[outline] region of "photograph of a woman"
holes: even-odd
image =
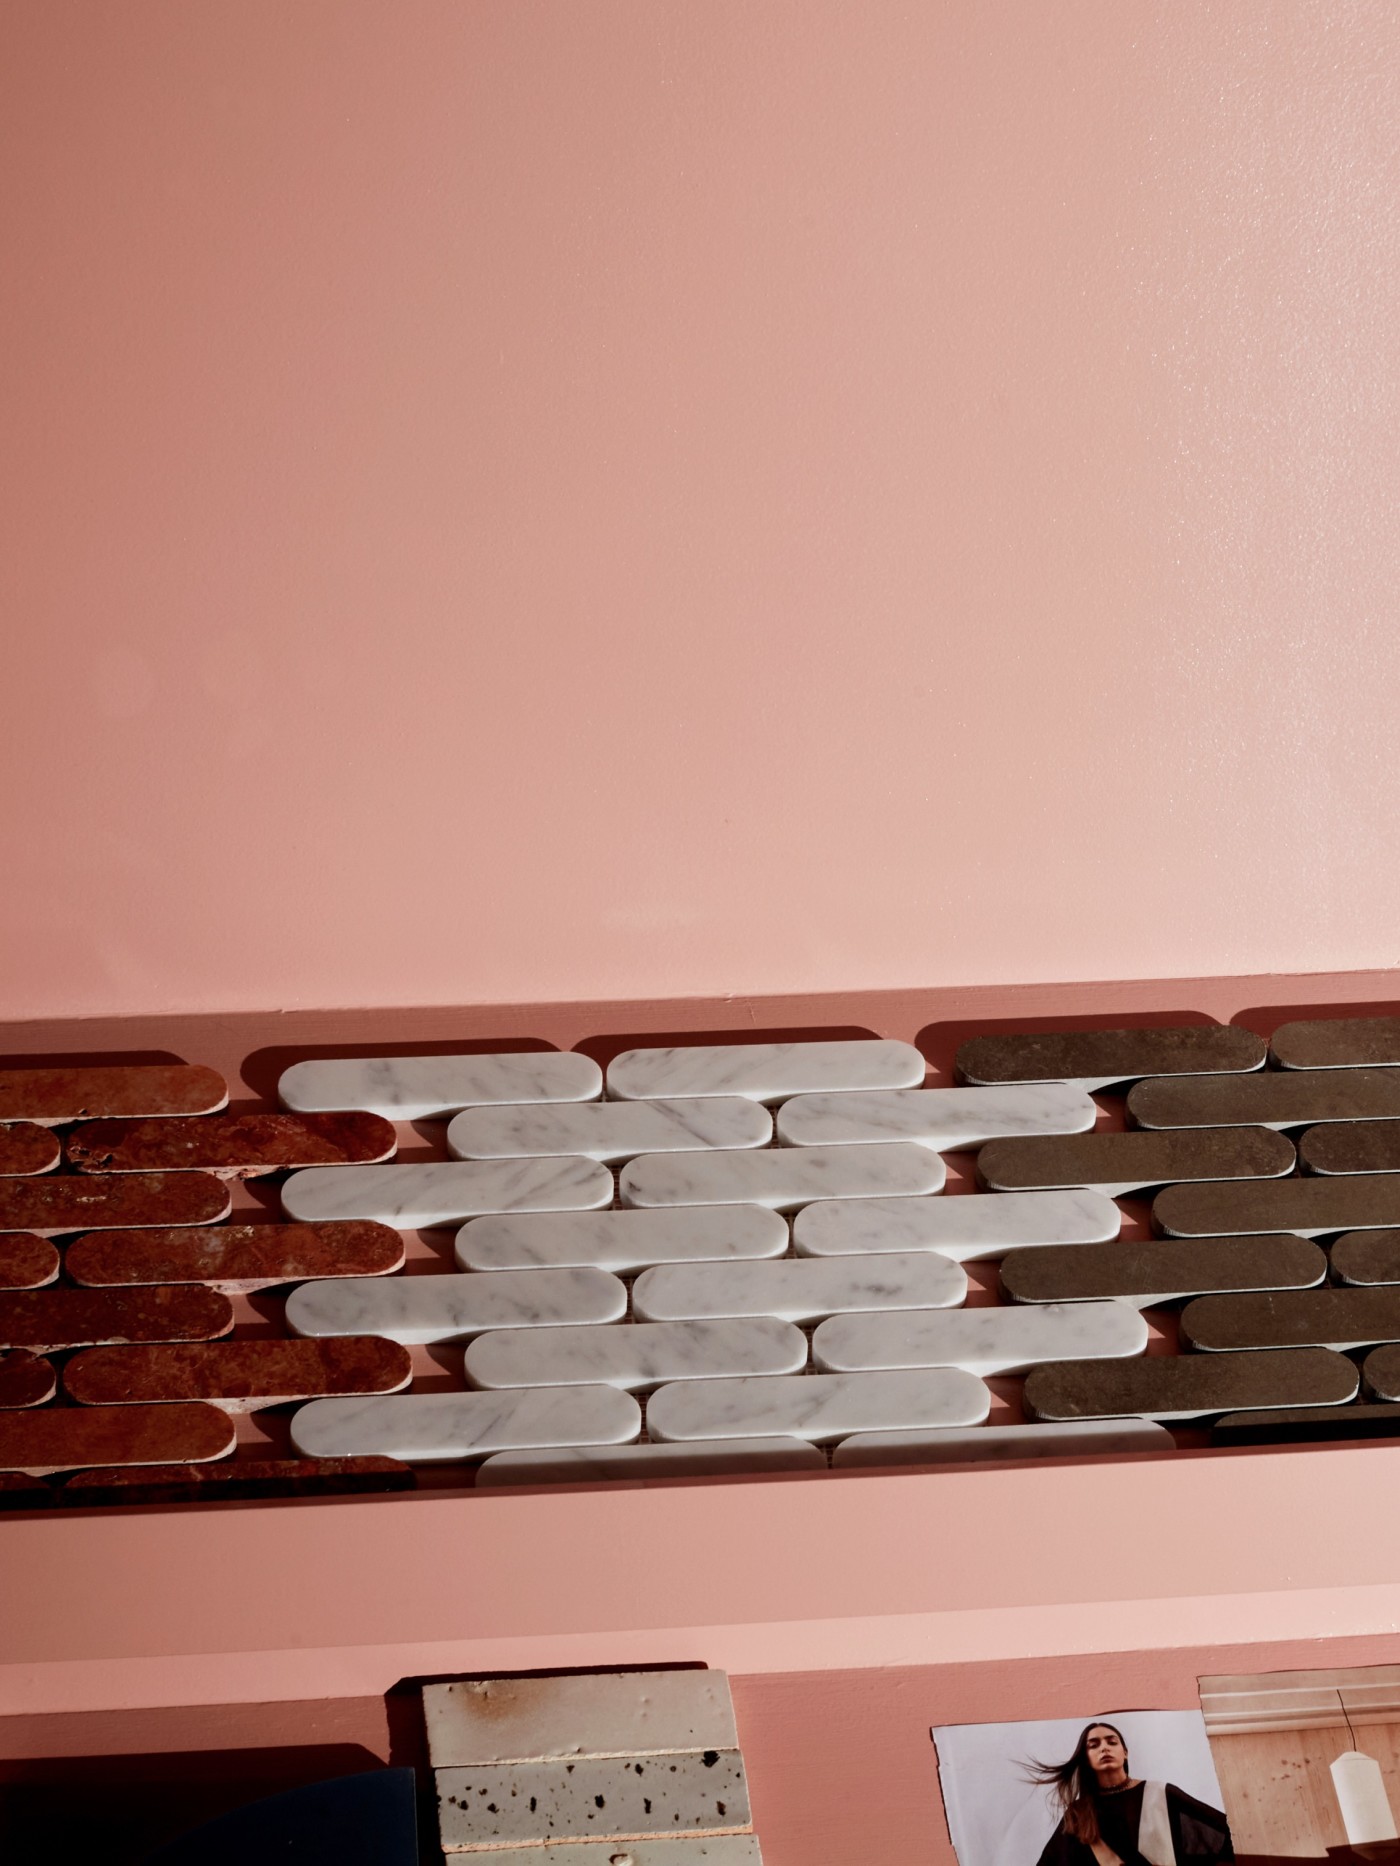
[[[1062,1811],[1059,1824],[1042,1851],[1036,1866],[1176,1866],[1188,1860],[1233,1861],[1234,1855],[1225,1814],[1166,1781],[1138,1778],[1130,1770],[1127,1743],[1113,1723],[1093,1721],[1084,1727],[1072,1754],[1062,1763],[1029,1762],[1028,1779],[1050,1788]]]

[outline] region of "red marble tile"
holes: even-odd
[[[45,1127],[27,1121],[0,1125],[0,1175],[30,1175],[50,1172],[58,1163],[62,1152],[60,1141]]]
[[[161,1283],[202,1282],[230,1293],[245,1293],[290,1282],[332,1277],[384,1275],[402,1268],[406,1256],[403,1234],[374,1220],[297,1224],[242,1224],[213,1227],[170,1227],[140,1231],[96,1231],[67,1247],[66,1270],[76,1283],[93,1288]]]
[[[53,1398],[57,1389],[56,1374],[49,1362],[25,1350],[17,1349],[9,1351],[0,1351],[0,1409],[21,1409],[42,1404]]]
[[[194,1118],[94,1122],[76,1129],[67,1140],[67,1161],[83,1172],[127,1173],[160,1170],[205,1170],[223,1178],[248,1178],[286,1168],[324,1165],[378,1163],[394,1157],[397,1136],[391,1122],[371,1112],[319,1114],[264,1113],[220,1115]]]
[[[153,1406],[53,1407],[0,1415],[0,1470],[24,1472],[32,1476],[101,1466],[200,1462],[228,1456],[234,1448],[237,1433],[230,1416],[204,1403]]]
[[[0,1290],[20,1290],[37,1288],[56,1280],[61,1265],[58,1249],[48,1240],[25,1232],[0,1233]]]
[[[64,1369],[65,1393],[84,1406],[205,1400],[231,1413],[245,1413],[278,1404],[324,1396],[388,1394],[408,1386],[412,1369],[408,1348],[371,1335],[320,1339],[261,1339],[178,1345],[101,1347],[75,1356]]]
[[[0,1121],[28,1120],[49,1126],[96,1118],[138,1118],[161,1115],[197,1115],[215,1112],[228,1104],[227,1084],[215,1070],[196,1064],[18,1069],[0,1069]]]
[[[417,1486],[414,1469],[388,1457],[365,1456],[336,1459],[256,1459],[239,1457],[215,1464],[135,1467],[119,1470],[76,1472],[55,1495],[70,1506],[89,1507],[102,1504],[194,1502],[410,1490]]]
[[[227,1216],[233,1203],[226,1183],[203,1173],[180,1172],[102,1176],[67,1175],[41,1178],[0,1178],[0,1229],[15,1228],[50,1236],[101,1228],[120,1228],[212,1223]]]
[[[177,1286],[114,1292],[62,1288],[0,1295],[0,1347],[16,1346],[43,1351],[119,1343],[209,1340],[231,1332],[234,1311],[228,1297],[212,1290]]]

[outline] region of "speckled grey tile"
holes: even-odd
[[[649,1758],[686,1752],[739,1748],[728,1677],[723,1671],[684,1669],[477,1679],[425,1685],[422,1696],[430,1763],[434,1769],[619,1757]]]
[[[1347,1357],[1324,1348],[1309,1347],[1274,1351],[1148,1356],[1122,1361],[1066,1362],[1037,1367],[1027,1376],[1022,1395],[1023,1406],[1030,1419],[1050,1422],[1131,1416],[1184,1421],[1247,1409],[1344,1404],[1355,1397],[1359,1387],[1358,1371]]]
[[[638,1438],[641,1428],[641,1410],[633,1396],[604,1385],[579,1385],[503,1392],[455,1392],[396,1395],[387,1397],[319,1399],[301,1407],[291,1418],[291,1439],[298,1452],[307,1457],[384,1455],[410,1463],[461,1461],[500,1450],[599,1443],[624,1443]]]
[[[636,1049],[620,1053],[607,1068],[606,1088],[610,1099],[626,1100],[700,1096],[741,1095],[767,1104],[804,1092],[867,1090],[916,1087],[923,1082],[927,1067],[919,1050],[907,1043],[883,1038]]]
[[[1054,1083],[964,1088],[922,1089],[800,1095],[787,1100],[778,1111],[776,1129],[780,1142],[789,1145],[831,1145],[910,1141],[941,1151],[973,1148],[997,1137],[1043,1134],[1075,1134],[1093,1129],[1097,1116],[1096,1105],[1084,1090]]]
[[[503,1103],[594,1100],[602,1093],[602,1070],[591,1058],[570,1052],[539,1051],[360,1059],[314,1058],[291,1066],[279,1080],[279,1095],[285,1107],[298,1112],[364,1109],[400,1121],[445,1117],[470,1106]]]
[[[1294,1177],[1277,1181],[1221,1182],[1172,1185],[1157,1195],[1152,1208],[1154,1226],[1169,1237],[1288,1231],[1305,1236],[1319,1236],[1355,1229],[1400,1227],[1400,1177],[1385,1175],[1338,1177]]]
[[[931,1251],[824,1258],[796,1258],[764,1263],[664,1265],[645,1271],[633,1286],[633,1313],[647,1320],[673,1320],[732,1315],[772,1315],[794,1322],[809,1322],[842,1312],[956,1307],[966,1299],[968,1277],[958,1264]]]
[[[1172,1451],[1177,1443],[1166,1427],[1143,1419],[1127,1419],[1112,1422],[1076,1421],[1070,1423],[971,1427],[939,1430],[859,1433],[835,1446],[832,1458],[833,1469],[1010,1461]]]
[[[734,1476],[827,1471],[825,1453],[818,1447],[797,1438],[766,1437],[513,1452],[494,1454],[479,1467],[476,1487],[562,1483],[628,1482],[720,1476]]]
[[[1293,1170],[1296,1156],[1293,1144],[1284,1135],[1264,1128],[1228,1128],[1203,1130],[1106,1132],[1055,1138],[1033,1137],[993,1141],[980,1150],[977,1166],[979,1180],[992,1191],[1023,1191],[1084,1186],[1114,1197],[1177,1181],[1252,1179],[1284,1176]]]
[[[1271,1057],[1280,1067],[1290,1069],[1313,1069],[1400,1065],[1400,1018],[1337,1018],[1297,1021],[1283,1024],[1275,1031],[1271,1045]]]
[[[332,1279],[299,1285],[287,1298],[285,1316],[289,1330],[303,1336],[376,1335],[411,1346],[458,1340],[493,1329],[521,1327],[553,1327],[618,1321],[627,1311],[627,1290],[619,1278],[595,1268],[581,1267],[471,1274],[422,1275],[409,1277]]]
[[[1074,1302],[1118,1297],[1142,1308],[1208,1293],[1312,1288],[1327,1280],[1327,1256],[1314,1242],[1288,1234],[1177,1240],[1116,1241],[1109,1244],[1009,1252],[1002,1261],[1000,1275],[1003,1294],[1014,1303]]]
[[[1182,1312],[1180,1326],[1182,1342],[1200,1351],[1211,1352],[1251,1349],[1280,1349],[1313,1345],[1345,1351],[1389,1341],[1400,1341],[1400,1289],[1321,1288],[1313,1290],[1206,1296],[1191,1301]]]
[[[1224,1446],[1400,1437],[1400,1406],[1354,1403],[1341,1406],[1286,1408],[1273,1411],[1244,1411],[1227,1414],[1215,1421],[1211,1429],[1211,1443]]]
[[[773,1133],[772,1117],[762,1105],[740,1095],[678,1099],[472,1108],[456,1116],[447,1127],[447,1147],[456,1158],[469,1159],[577,1155],[605,1162],[624,1161],[649,1153],[767,1146]]]
[[[1143,1129],[1162,1130],[1255,1124],[1280,1130],[1314,1123],[1400,1118],[1400,1074],[1384,1069],[1342,1071],[1301,1071],[1267,1070],[1237,1076],[1186,1076],[1147,1079],[1136,1084],[1128,1094],[1126,1106],[1128,1117]]]
[[[842,1373],[913,1367],[955,1366],[982,1378],[1027,1372],[1032,1366],[1048,1361],[1113,1358],[1143,1354],[1148,1342],[1148,1325],[1139,1310],[1125,1303],[1109,1301],[1028,1307],[980,1306],[961,1310],[838,1315],[819,1324],[812,1341],[813,1365],[824,1371]]]
[[[956,1054],[956,1068],[961,1080],[974,1085],[1051,1081],[1070,1082],[1091,1090],[1158,1075],[1249,1071],[1263,1067],[1267,1049],[1262,1039],[1238,1027],[1213,1025],[1092,1030],[980,1036],[963,1043]]]
[[[1299,1164],[1304,1172],[1320,1175],[1345,1175],[1391,1173],[1400,1172],[1400,1120],[1384,1121],[1377,1120],[1353,1124],[1321,1126],[1307,1130],[1298,1141]],[[1399,1069],[1394,1077],[1400,1085]]]
[[[937,1193],[947,1178],[941,1157],[923,1147],[908,1144],[791,1148],[682,1154],[655,1154],[631,1161],[619,1174],[618,1191],[624,1206],[756,1203],[778,1210],[792,1210],[820,1199],[907,1196]]]
[[[678,1383],[660,1388],[648,1404],[648,1434],[655,1440],[795,1436],[817,1443],[831,1442],[861,1431],[978,1424],[990,1412],[990,1393],[983,1382],[958,1369],[937,1368],[874,1373],[797,1375]]]
[[[466,1383],[473,1388],[500,1389],[598,1382],[623,1389],[638,1390],[674,1380],[796,1373],[807,1365],[807,1340],[800,1329],[775,1316],[563,1327],[546,1332],[533,1328],[492,1331],[476,1337],[465,1350]]]
[[[480,1217],[464,1225],[456,1237],[455,1258],[464,1270],[486,1271],[590,1265],[624,1274],[658,1264],[704,1261],[726,1262],[782,1257],[789,1244],[789,1227],[784,1215],[757,1205],[645,1207],[582,1213],[509,1214]]]
[[[310,1168],[292,1174],[281,1186],[282,1207],[289,1219],[312,1222],[342,1219],[371,1219],[405,1230],[457,1224],[470,1217],[493,1212],[597,1209],[612,1202],[613,1175],[599,1162],[572,1156],[536,1159],[438,1162],[357,1167]]]
[[[609,1849],[596,1843],[610,1839],[629,1840],[722,1831],[739,1832],[752,1827],[742,1757],[737,1750],[712,1750],[672,1756],[602,1759],[441,1769],[436,1772],[441,1842],[446,1853],[503,1843],[529,1852],[545,1839],[592,1841],[603,1866]]]
[[[934,1199],[910,1197],[863,1200],[833,1200],[811,1204],[794,1217],[792,1232],[793,1248],[803,1256],[835,1256],[929,1250],[957,1261],[995,1259],[1010,1249],[1101,1242],[1118,1237],[1122,1222],[1119,1208],[1103,1194],[1083,1189],[988,1196],[964,1195]]]
[[[1351,1232],[1336,1239],[1331,1248],[1330,1256],[1333,1276],[1340,1284],[1351,1286],[1366,1286],[1400,1284],[1400,1229]]]

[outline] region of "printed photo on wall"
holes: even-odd
[[[1202,1715],[1195,1711],[1107,1711],[1048,1721],[943,1726],[932,1729],[947,1823],[960,1866],[1179,1866],[1188,1861],[1234,1861],[1231,1835]]]
[[[1400,1861],[1396,1816],[1400,1809],[1400,1665],[1200,1678],[1199,1685],[1206,1729],[1239,1857],[1255,1863],[1326,1859],[1339,1866],[1361,1861]]]

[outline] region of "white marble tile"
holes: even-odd
[[[465,1373],[469,1387],[493,1389],[599,1382],[625,1389],[641,1389],[672,1380],[795,1373],[807,1365],[807,1340],[799,1328],[772,1316],[596,1326],[494,1331],[475,1338],[465,1352]]]
[[[599,1269],[582,1267],[498,1272],[490,1275],[454,1274],[328,1279],[302,1284],[289,1294],[284,1311],[288,1328],[297,1335],[313,1337],[368,1334],[412,1345],[459,1340],[496,1328],[548,1327],[615,1322],[627,1312],[627,1290],[619,1278]]]
[[[1148,1420],[1127,1419],[1114,1421],[1080,1421],[1058,1424],[991,1426],[925,1431],[856,1433],[833,1448],[832,1466],[838,1469],[877,1466],[1024,1460],[1040,1458],[1175,1451],[1175,1439],[1165,1427]]]
[[[750,1808],[742,1757],[736,1749],[647,1758],[586,1759],[571,1764],[559,1761],[437,1770],[440,1838],[446,1853],[501,1843],[529,1849],[544,1840],[578,1840],[593,1843],[600,1866],[606,1866],[608,1849],[598,1842],[751,1828]]]
[[[790,1435],[825,1444],[860,1431],[977,1424],[989,1416],[990,1394],[984,1383],[959,1369],[939,1368],[850,1374],[810,1374],[677,1383],[660,1388],[648,1403],[648,1434],[654,1440],[670,1441],[690,1439]]]
[[[825,1471],[825,1455],[818,1447],[798,1438],[770,1437],[749,1439],[701,1440],[550,1451],[526,1451],[495,1454],[478,1468],[476,1487],[557,1483],[584,1483]]]
[[[281,1186],[283,1211],[293,1220],[373,1219],[404,1230],[456,1224],[469,1217],[493,1212],[597,1209],[610,1203],[614,1192],[611,1172],[598,1162],[569,1155],[538,1159],[447,1162],[307,1168],[293,1173]]]
[[[451,1120],[447,1130],[448,1150],[459,1159],[486,1159],[551,1155],[578,1155],[605,1162],[620,1161],[655,1152],[753,1148],[767,1145],[773,1136],[772,1116],[758,1103],[739,1095],[663,1100],[485,1107],[468,1109]]]
[[[813,1365],[835,1373],[907,1367],[958,1367],[981,1378],[1025,1372],[1040,1362],[1125,1357],[1145,1352],[1149,1328],[1140,1310],[1124,1302],[1102,1301],[1022,1307],[981,1306],[950,1311],[913,1311],[839,1315],[822,1322],[813,1334]]]
[[[296,1063],[282,1074],[277,1091],[284,1107],[298,1112],[368,1110],[398,1121],[445,1117],[469,1106],[521,1102],[570,1102],[594,1100],[602,1093],[602,1070],[591,1058],[570,1052],[541,1051],[358,1059],[322,1058]]]
[[[863,1039],[638,1049],[620,1053],[608,1067],[606,1081],[608,1098],[622,1100],[739,1094],[761,1102],[774,1102],[806,1091],[835,1091],[918,1087],[926,1076],[926,1061],[913,1045],[893,1040]]]
[[[633,1396],[602,1384],[502,1392],[449,1392],[366,1398],[330,1398],[311,1401],[292,1415],[291,1439],[299,1454],[309,1457],[385,1455],[411,1463],[457,1461],[507,1449],[627,1442],[639,1437],[642,1411]]]
[[[959,1306],[966,1298],[968,1278],[959,1265],[930,1251],[833,1258],[802,1258],[765,1262],[664,1265],[644,1271],[633,1286],[633,1313],[643,1320],[660,1321],[743,1315],[779,1316],[790,1322],[808,1322],[839,1313],[864,1310],[937,1309]]]
[[[907,1144],[855,1147],[769,1148],[748,1152],[649,1155],[628,1163],[618,1176],[621,1201],[628,1206],[753,1203],[788,1211],[820,1199],[925,1195],[941,1191],[947,1175],[941,1158],[923,1147]]]
[[[540,1846],[524,1850],[525,1866],[763,1866],[758,1836],[742,1834],[699,1837],[674,1837],[600,1845],[584,1842]],[[522,1848],[476,1849],[471,1854],[471,1866],[522,1866]]]
[[[657,1756],[687,1751],[732,1750],[739,1747],[728,1677],[724,1671],[690,1669],[479,1679],[426,1685],[422,1692],[430,1765],[435,1769],[588,1758]]]
[[[799,1095],[785,1102],[777,1113],[776,1131],[782,1144],[806,1146],[911,1141],[941,1151],[974,1148],[996,1137],[1075,1134],[1093,1129],[1097,1116],[1096,1105],[1085,1091],[1065,1084],[1019,1085]]]
[[[668,1262],[763,1259],[783,1256],[790,1240],[787,1219],[768,1208],[752,1205],[640,1208],[579,1213],[489,1215],[469,1221],[456,1235],[456,1259],[463,1269],[480,1271],[587,1264],[620,1273]]]
[[[984,1195],[972,1194],[936,1199],[900,1197],[865,1201],[842,1199],[808,1205],[793,1221],[792,1246],[801,1255],[820,1256],[927,1249],[961,1262],[997,1258],[1014,1248],[1044,1245],[1103,1242],[1118,1237],[1122,1215],[1113,1201],[1095,1191],[1075,1190]]]

